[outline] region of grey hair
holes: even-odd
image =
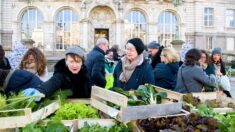
[[[98,38],[96,42],[96,45],[98,45],[102,43],[108,44],[108,40],[105,38]]]

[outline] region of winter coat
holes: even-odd
[[[140,84],[141,85],[142,85],[146,83],[153,84],[153,85],[155,84],[154,79],[153,70],[151,66],[151,65],[144,61],[142,64],[137,66],[131,76],[127,83],[121,82],[119,79],[120,74],[123,72],[122,65],[122,61],[119,61],[114,71],[114,83],[113,87],[119,87],[123,89],[124,90],[129,90],[133,89],[136,90]]]
[[[226,73],[225,66],[224,68],[221,64],[220,72],[224,75],[226,75]],[[211,72],[215,74],[216,73],[216,69],[213,63],[208,65],[213,69],[213,72]]]
[[[174,90],[174,89],[176,85],[177,74],[179,67],[179,63],[177,62],[172,63],[168,64],[162,63],[157,64],[157,65],[154,70],[155,84],[157,86],[168,89],[173,90]]]
[[[160,56],[162,51],[164,47],[162,46],[161,46],[158,51],[154,57],[152,57],[152,60],[151,65],[153,69],[155,68],[158,63],[161,63],[161,59]]]
[[[0,69],[6,70],[11,69],[11,67],[9,61],[5,56],[2,61],[1,63],[0,61]]]
[[[209,75],[214,74],[215,76],[215,72],[214,69],[212,65],[209,65],[205,68],[207,69],[203,69],[204,73],[205,71],[207,75]]]
[[[8,94],[11,92],[15,92],[17,93],[21,91],[22,90],[29,88],[33,88],[41,84],[42,82],[39,77],[32,73],[24,70],[17,70],[19,69],[15,70],[10,71],[10,72],[7,76],[5,82],[3,86],[3,89],[5,89],[5,93]]]
[[[105,76],[105,55],[104,51],[99,48],[100,47],[95,46],[93,50],[87,55],[87,59],[85,63],[86,66],[89,73],[89,75],[92,85],[96,85],[101,87],[105,87],[106,83]]]
[[[182,93],[193,92],[201,92],[204,86],[208,86],[213,87],[216,85],[216,79],[214,75],[209,75],[211,76],[206,75],[206,74],[202,69],[201,67],[197,65],[191,66],[186,66],[184,63],[179,69],[177,77],[177,82],[176,86],[175,91]],[[182,78],[183,75],[184,83],[182,79]],[[181,75],[181,70],[182,72],[182,76]],[[186,88],[185,86],[186,84]]]
[[[44,93],[47,97],[51,96],[55,91],[61,88],[62,89],[70,89],[72,92],[72,96],[70,97],[77,98],[88,98],[90,97],[91,87],[90,81],[88,75],[87,69],[86,68],[83,64],[78,74],[74,74],[70,71],[66,65],[65,60],[66,59],[61,59],[63,60],[58,61],[54,68],[55,68],[55,70],[53,76],[47,81],[43,83],[39,86],[36,88],[38,89]]]

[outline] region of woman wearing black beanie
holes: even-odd
[[[114,87],[120,87],[124,90],[126,90],[137,89],[139,85],[141,85],[147,83],[155,85],[153,84],[155,83],[154,78],[153,71],[151,65],[146,62],[145,61],[143,55],[144,48],[145,48],[143,43],[141,39],[137,38],[129,39],[125,47],[126,49],[126,54],[118,63],[115,69],[114,74]]]

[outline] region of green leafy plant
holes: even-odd
[[[49,121],[45,124],[40,123],[36,124],[33,123],[31,124],[26,125],[25,127],[21,129],[21,132],[66,132],[70,131],[60,122],[62,121],[56,120],[51,120]]]
[[[165,92],[157,92],[153,86],[149,84],[144,84],[146,85],[140,85],[137,90],[133,91],[124,91],[123,89],[119,88],[115,88],[113,89],[114,91],[124,95],[128,97],[128,105],[132,106],[141,105],[153,104],[157,104],[161,103],[162,99],[167,97],[167,93]]]
[[[96,110],[96,109],[81,102],[77,102],[79,103],[67,103],[62,106],[57,112],[56,110],[55,116],[51,117],[54,118],[62,120],[70,120],[74,119],[89,118],[99,118],[98,110]]]
[[[86,121],[84,124],[84,127],[79,130],[79,132],[132,132],[132,128],[133,128],[131,124],[128,124],[126,125],[122,123],[118,122],[116,122],[116,124],[110,128],[106,127],[102,127],[98,124],[89,125]]]

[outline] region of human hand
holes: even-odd
[[[30,88],[23,90],[23,94],[26,96],[36,96],[41,94],[39,91],[34,88]],[[36,102],[39,102],[41,99],[41,97],[36,97],[38,98],[34,98],[35,103]],[[32,101],[32,98],[30,98],[29,101]]]

